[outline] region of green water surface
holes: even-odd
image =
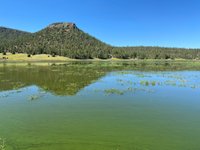
[[[22,65],[12,64],[10,65],[6,64],[0,65],[0,138],[5,140],[5,150],[200,150],[200,71],[180,69],[176,70],[176,67],[169,65],[153,66],[123,63],[80,63],[52,64],[42,65],[28,64]]]

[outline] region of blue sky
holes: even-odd
[[[117,46],[138,46],[142,45],[147,46],[182,47],[200,48],[200,0],[0,0],[0,26],[4,26],[33,32],[37,31],[51,23],[56,22],[75,22],[79,28],[105,42]]]

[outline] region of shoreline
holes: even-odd
[[[100,59],[96,58],[92,59],[74,59],[66,57],[61,56],[57,56],[53,57],[50,55],[46,54],[32,55],[31,57],[27,57],[27,54],[19,53],[21,54],[13,54],[9,53],[5,55],[4,56],[1,52],[0,55],[0,61],[1,65],[3,63],[57,63],[74,62],[182,62],[186,63],[187,61],[188,63],[195,62],[199,62],[200,64],[200,60],[188,59],[120,59],[116,58],[106,59]],[[4,57],[5,59],[2,58]]]

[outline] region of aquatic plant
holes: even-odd
[[[5,93],[5,94],[0,95],[0,98],[5,98],[9,97],[9,93]]]
[[[167,82],[166,80],[164,84],[170,86],[176,86],[177,85],[176,81],[172,80],[167,80]]]
[[[182,83],[177,86],[179,87],[187,87],[187,85],[186,84],[182,84]]]
[[[6,148],[5,143],[5,139],[1,138],[0,139],[0,150],[5,150],[5,146]]]
[[[152,81],[151,84],[152,86],[156,86],[156,81]]]
[[[145,75],[141,73],[137,73],[136,76],[140,78],[144,78],[145,76]]]
[[[100,92],[102,91],[99,89],[94,89],[94,91],[95,93]]]
[[[123,95],[124,93],[124,92],[117,89],[111,88],[113,89],[108,89],[104,91],[105,93],[109,95],[112,94]]]
[[[21,88],[26,85],[20,82],[16,82],[14,86],[13,84],[13,90],[19,90],[19,88]]]
[[[31,101],[39,99],[39,96],[37,95],[33,95],[29,97],[29,101],[30,99]]]
[[[194,89],[197,87],[195,85],[191,85],[191,88]]]
[[[147,80],[145,83],[146,86],[149,86],[149,82]]]
[[[40,93],[36,95],[31,95],[29,98],[29,100],[34,101],[32,100],[37,100],[44,96],[44,94],[47,94],[44,92],[42,93]]]
[[[43,89],[48,91],[50,89],[46,86],[41,87],[43,88]]]
[[[140,84],[145,86],[149,86],[150,82],[149,84],[149,81],[142,81],[144,80],[140,81]]]

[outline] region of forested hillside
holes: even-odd
[[[13,29],[2,27],[0,27],[0,49],[1,53],[2,51],[10,49],[11,50],[13,46],[19,44],[19,42],[24,40],[28,37],[26,36],[31,36],[31,33],[26,32]]]
[[[92,59],[94,58],[107,59],[112,57],[124,59],[173,59],[177,58],[190,59],[200,59],[200,49],[185,49],[173,48],[151,47],[114,47],[102,42],[79,29],[74,23],[54,23],[43,29],[35,33],[30,33],[16,30],[3,27],[0,27],[0,52],[12,52],[13,54],[18,53],[26,53],[31,55],[40,54],[47,54],[65,56],[70,58],[81,59]]]

